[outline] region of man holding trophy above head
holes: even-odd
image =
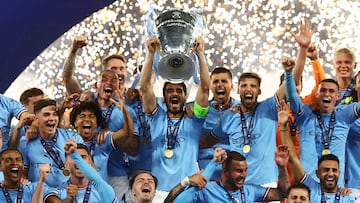
[[[199,60],[200,84],[196,95],[194,107],[194,115],[192,118],[184,116],[183,108],[187,98],[187,88],[184,82],[179,79],[166,81],[163,87],[163,99],[167,107],[167,111],[159,108],[151,81],[152,69],[156,52],[166,45],[162,44],[158,38],[151,37],[145,42],[148,50],[140,81],[145,112],[149,118],[150,130],[150,138],[153,145],[152,160],[152,173],[159,179],[159,183],[154,201],[157,202],[163,202],[171,188],[185,178],[184,185],[189,182],[185,179],[199,170],[197,162],[199,140],[201,133],[200,131],[208,111],[208,102],[210,79],[208,68],[204,55],[204,40],[198,37],[193,44],[193,50],[196,54]]]

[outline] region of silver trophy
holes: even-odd
[[[177,9],[172,9],[159,14],[155,21],[157,32],[158,37],[161,43],[162,48],[161,53],[161,58],[158,65],[158,71],[160,76],[166,80],[173,82],[182,82],[192,77],[195,69],[195,65],[193,60],[189,56],[190,49],[192,48],[192,44],[194,40],[193,33],[196,19],[195,16],[190,13]]]

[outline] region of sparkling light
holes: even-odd
[[[65,96],[65,90],[61,77],[62,65],[68,53],[73,38],[77,35],[86,35],[89,41],[88,46],[82,48],[76,62],[76,76],[79,80],[84,90],[91,88],[95,77],[99,72],[101,60],[104,56],[118,52],[124,54],[128,60],[127,67],[130,76],[136,66],[143,63],[145,55],[144,42],[144,21],[140,19],[154,4],[160,11],[169,8],[182,8],[186,10],[190,8],[198,8],[204,12],[208,31],[205,37],[206,45],[206,55],[210,68],[217,66],[225,66],[231,68],[235,76],[234,83],[236,83],[238,75],[245,71],[255,71],[262,75],[265,83],[269,80],[270,84],[276,88],[277,84],[271,76],[279,76],[282,71],[279,60],[285,55],[296,57],[297,44],[287,32],[291,30],[297,32],[298,28],[298,22],[305,17],[312,19],[313,24],[317,24],[318,31],[312,40],[319,46],[320,57],[328,77],[335,77],[332,68],[332,58],[336,49],[340,47],[350,47],[358,56],[360,50],[354,50],[359,47],[360,39],[358,29],[360,25],[360,3],[347,0],[319,0],[315,1],[303,0],[290,1],[278,0],[259,0],[245,1],[229,0],[225,1],[205,0],[174,0],[170,1],[160,0],[156,1],[140,0],[136,1],[128,0],[120,0],[90,16],[65,33],[45,50],[34,60],[11,86],[5,94],[18,100],[21,90],[34,86],[43,89],[48,96],[60,100]],[[308,62],[304,72],[304,84],[312,84],[312,72]],[[274,93],[274,89],[263,85],[263,93],[269,92],[270,96]],[[128,83],[131,84],[133,77],[129,77]]]

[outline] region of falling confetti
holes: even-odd
[[[32,87],[39,87],[50,97],[61,101],[66,92],[61,79],[62,66],[69,52],[73,37],[80,35],[86,35],[90,43],[81,49],[76,61],[76,70],[75,74],[84,90],[93,88],[94,78],[101,70],[100,66],[102,58],[113,53],[120,53],[126,56],[129,75],[128,85],[135,79],[131,75],[136,66],[144,62],[145,52],[144,44],[145,40],[143,17],[150,8],[155,5],[158,10],[163,11],[172,8],[180,8],[186,10],[193,8],[199,9],[204,13],[207,27],[204,37],[206,44],[206,59],[211,69],[217,66],[225,66],[231,69],[234,75],[234,84],[236,84],[238,76],[245,71],[257,72],[263,77],[263,81],[267,81],[276,88],[278,81],[268,75],[280,76],[282,69],[280,65],[281,58],[286,55],[296,57],[297,45],[288,32],[291,30],[297,33],[299,21],[305,18],[311,19],[313,24],[317,25],[317,31],[313,38],[314,43],[319,47],[319,54],[327,77],[335,78],[332,69],[332,60],[335,50],[340,47],[347,47],[351,49],[358,55],[360,50],[355,50],[360,42],[358,29],[360,25],[360,11],[360,2],[344,0],[305,0],[301,1],[267,0],[238,1],[192,0],[153,1],[141,0],[137,1],[125,0],[119,0],[90,16],[70,29],[54,42],[36,58],[32,62],[9,88],[5,94],[18,100],[21,90]],[[312,84],[312,70],[308,62],[303,75],[304,84]],[[274,92],[271,88],[267,89],[263,87],[263,91]]]

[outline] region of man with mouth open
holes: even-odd
[[[70,171],[71,176],[67,180],[66,187],[60,189],[47,187],[44,192],[44,197],[45,203],[64,202],[105,202],[103,203],[112,202],[116,202],[116,197],[114,192],[110,185],[108,185],[104,179],[94,170],[95,166],[92,160],[91,155],[86,145],[80,144],[74,140],[70,140],[65,144],[66,158],[66,164]],[[91,173],[91,176],[87,175]]]
[[[292,112],[296,115],[296,119],[299,127],[300,143],[300,149],[305,149],[300,151],[300,160],[306,172],[315,179],[317,179],[315,172],[318,159],[323,155],[330,154],[330,153],[336,155],[340,161],[340,174],[338,184],[343,187],[344,183],[345,159],[345,147],[348,134],[350,127],[359,116],[360,110],[360,104],[357,102],[347,105],[343,105],[335,106],[340,96],[338,83],[332,79],[325,79],[321,81],[316,95],[318,106],[318,111],[313,111],[309,106],[301,102],[295,88],[292,71],[292,67],[285,67],[286,92]]]
[[[45,182],[50,170],[50,165],[44,165],[40,166],[39,175],[40,177],[38,182],[25,185],[21,183],[22,174],[24,169],[23,158],[21,152],[16,148],[7,148],[0,153],[0,169],[4,174],[4,180],[0,186],[0,202],[21,202],[25,203],[38,202],[42,201],[42,199],[37,199],[32,195],[37,194],[41,195],[44,188]]]
[[[107,164],[109,155],[113,150],[121,148],[126,149],[126,151],[132,151],[128,149],[127,142],[130,134],[133,133],[129,130],[133,128],[133,122],[130,116],[128,111],[125,106],[124,101],[120,100],[121,101],[114,101],[118,108],[122,110],[124,114],[124,127],[115,132],[108,131],[106,138],[105,136],[104,144],[100,145],[96,142],[96,138],[95,135],[99,126],[100,126],[103,120],[102,115],[100,108],[96,103],[92,102],[83,102],[79,105],[74,107],[70,115],[70,121],[71,123],[83,139],[90,152],[92,158],[100,175],[107,181],[108,178],[107,173]]]
[[[85,36],[76,36],[73,41],[69,54],[64,64],[63,69],[62,75],[63,81],[67,91],[68,95],[75,93],[82,93],[81,87],[79,83],[74,76],[75,70],[75,60],[80,48],[84,47],[89,43]],[[117,74],[119,82],[119,88],[121,92],[126,91],[125,85],[127,77],[126,60],[124,56],[119,54],[113,54],[106,57],[102,60],[102,70],[113,70]]]
[[[163,98],[167,107],[166,111],[159,106],[153,88],[153,84],[151,80],[152,74],[152,69],[155,52],[160,49],[160,40],[151,36],[146,42],[147,50],[148,50],[141,77],[140,83],[143,99],[144,109],[149,119],[150,129],[150,138],[153,145],[152,162],[152,173],[159,179],[159,183],[154,202],[163,202],[171,188],[179,182],[185,177],[198,171],[199,169],[197,162],[198,152],[198,144],[201,133],[200,131],[208,111],[208,102],[210,79],[209,73],[204,54],[204,39],[198,38],[194,43],[194,51],[199,59],[200,75],[200,84],[195,98],[194,109],[194,117],[191,118],[184,115],[183,108],[187,98],[186,86],[184,82],[179,83],[165,82],[163,88]]]
[[[82,91],[79,83],[75,77],[75,60],[79,49],[87,45],[88,42],[85,36],[76,36],[73,41],[69,55],[64,64],[62,76],[68,95],[75,94],[73,93],[81,94],[80,100],[91,100],[98,103],[103,113],[104,121],[101,127],[101,130],[107,128],[114,132],[122,128],[124,119],[123,112],[117,108],[113,108],[113,103],[110,99],[115,99],[115,93],[121,97],[125,95],[127,89],[125,85],[127,78],[126,59],[123,55],[117,54],[113,54],[106,57],[102,60],[102,68],[103,70],[97,78],[97,83],[94,85],[97,90],[97,94],[93,94],[90,90]],[[129,190],[128,183],[129,164],[128,155],[124,150],[118,149],[111,152],[108,163],[108,170],[109,182],[113,187],[118,197],[122,198],[125,192]],[[137,117],[134,111],[129,106],[128,109],[134,122],[134,133],[138,135]],[[134,148],[137,148],[138,144],[138,136],[131,135],[129,141]],[[138,153],[136,149],[131,155],[135,156]],[[131,199],[131,195],[127,195],[126,199]],[[118,158],[122,156],[122,160]]]
[[[276,108],[278,103],[278,99],[282,99],[285,94],[285,90],[284,85],[280,86],[274,96],[258,103],[258,97],[261,93],[260,85],[262,80],[258,74],[250,72],[245,72],[240,75],[238,82],[238,92],[241,102],[222,114],[215,127],[206,135],[200,138],[200,149],[211,147],[220,142],[227,143],[222,145],[223,149],[240,152],[247,160],[249,172],[246,181],[247,184],[251,184],[276,187],[276,182],[278,178],[278,173],[273,153],[276,149],[276,145],[275,141],[277,124],[277,113]],[[218,166],[217,171],[222,169]]]
[[[343,188],[341,190],[338,182],[342,172],[339,163],[340,163],[338,157],[330,153],[321,155],[317,163],[316,175],[320,182],[318,182],[307,173],[296,154],[295,149],[290,137],[290,133],[288,127],[288,120],[289,112],[286,110],[284,101],[281,101],[281,104],[278,109],[279,111],[279,123],[281,130],[281,138],[283,143],[288,146],[289,150],[289,165],[293,175],[294,175],[295,182],[305,184],[311,190],[310,197],[311,202],[320,202],[353,203],[355,202],[354,197],[350,194],[348,190]]]
[[[214,97],[209,101],[209,111],[202,128],[202,135],[208,134],[216,124],[221,115],[226,111],[230,109],[241,102],[237,99],[233,98],[230,94],[233,88],[232,78],[233,78],[232,74],[230,70],[224,67],[216,67],[211,71],[210,78],[210,89]],[[205,168],[207,164],[211,161],[216,147],[223,147],[222,144],[224,143],[219,143],[211,148],[201,149],[199,151],[198,162],[201,169]],[[221,170],[219,170],[214,174],[213,179],[221,179]]]
[[[275,159],[279,172],[278,188],[266,188],[258,185],[248,184],[245,183],[248,173],[247,169],[248,167],[247,162],[244,156],[235,151],[226,152],[224,149],[216,148],[214,152],[213,158],[206,167],[202,173],[208,180],[211,177],[215,170],[217,165],[222,165],[222,170],[221,179],[216,181],[211,181],[201,188],[187,187],[189,185],[195,185],[191,182],[186,185],[179,184],[171,191],[169,196],[173,194],[172,198],[168,197],[168,200],[176,198],[174,203],[191,202],[203,203],[211,202],[222,203],[259,202],[279,200],[286,196],[286,191],[289,186],[289,181],[286,169],[289,157],[289,154],[285,145],[280,145],[275,153]],[[179,192],[184,191],[178,196],[177,196]]]
[[[52,188],[46,188],[44,199],[45,199],[45,203],[64,202],[81,202],[118,203],[123,203],[123,201],[117,199],[112,187],[95,171],[94,167],[95,167],[88,149],[85,145],[76,143],[76,140],[69,140],[65,145],[65,149],[67,157],[67,163],[69,166],[71,172],[71,176],[67,183],[67,187],[60,190]],[[135,203],[151,203],[154,196],[157,183],[157,179],[149,172],[140,172],[130,179],[130,185],[135,198]]]
[[[70,130],[58,128],[59,117],[58,114],[56,101],[51,99],[45,98],[47,99],[42,99],[35,103],[34,107],[35,119],[37,126],[38,136],[30,141],[21,140],[20,149],[24,157],[24,162],[25,170],[24,174],[31,182],[35,182],[39,180],[39,169],[42,164],[50,164],[51,168],[50,173],[45,183],[51,187],[60,187],[66,180],[67,171],[65,165],[65,153],[63,147],[67,140],[76,138],[77,142],[83,143],[83,141],[79,134]]]
[[[130,178],[129,183],[131,190],[132,193],[135,198],[135,202],[133,203],[151,203],[154,198],[156,192],[157,184],[158,186],[157,178],[151,173],[147,171],[138,171],[137,173]]]

